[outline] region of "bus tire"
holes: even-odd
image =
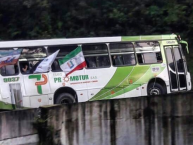
[[[148,94],[149,96],[154,95],[162,95],[166,94],[166,88],[158,83],[151,83],[148,87]]]
[[[62,93],[58,95],[56,99],[55,104],[69,104],[77,102],[76,101],[74,96],[69,93]]]

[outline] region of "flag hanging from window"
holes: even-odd
[[[22,50],[23,49],[16,49],[18,50],[5,51],[1,51],[0,54],[0,68],[7,65],[12,65],[16,64],[21,54]]]
[[[59,50],[56,51],[56,52],[49,56],[43,59],[37,66],[34,72],[32,73],[41,73],[48,72],[51,68],[51,66],[59,52]]]
[[[77,48],[68,54],[62,59],[59,59],[60,68],[65,72],[66,76],[67,76],[73,72],[75,71],[83,68],[87,66],[86,65],[85,59],[83,54],[82,49],[79,45]]]

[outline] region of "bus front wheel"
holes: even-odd
[[[151,83],[148,88],[148,95],[161,95],[166,94],[166,88],[161,85],[157,83]]]
[[[58,95],[56,99],[55,104],[68,104],[75,103],[76,100],[75,100],[74,96],[68,93],[62,93]]]

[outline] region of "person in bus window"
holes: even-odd
[[[21,66],[21,72],[24,73],[28,73],[26,72],[30,69],[29,68],[27,63],[23,63]]]
[[[86,57],[88,58],[84,58],[86,59],[87,67],[90,68],[96,68],[96,62],[94,61],[94,57]]]
[[[123,65],[123,63],[122,56],[118,55],[114,55],[113,58],[113,65],[117,66],[118,65]]]
[[[27,64],[26,66],[25,64],[22,68],[22,72],[26,72],[28,68]]]
[[[110,62],[109,61],[108,56],[103,56],[99,57],[99,67],[105,67],[110,66]]]

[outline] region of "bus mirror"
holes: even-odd
[[[182,47],[182,51],[187,53],[188,54],[189,54],[188,43],[185,41],[180,41],[180,43]]]

